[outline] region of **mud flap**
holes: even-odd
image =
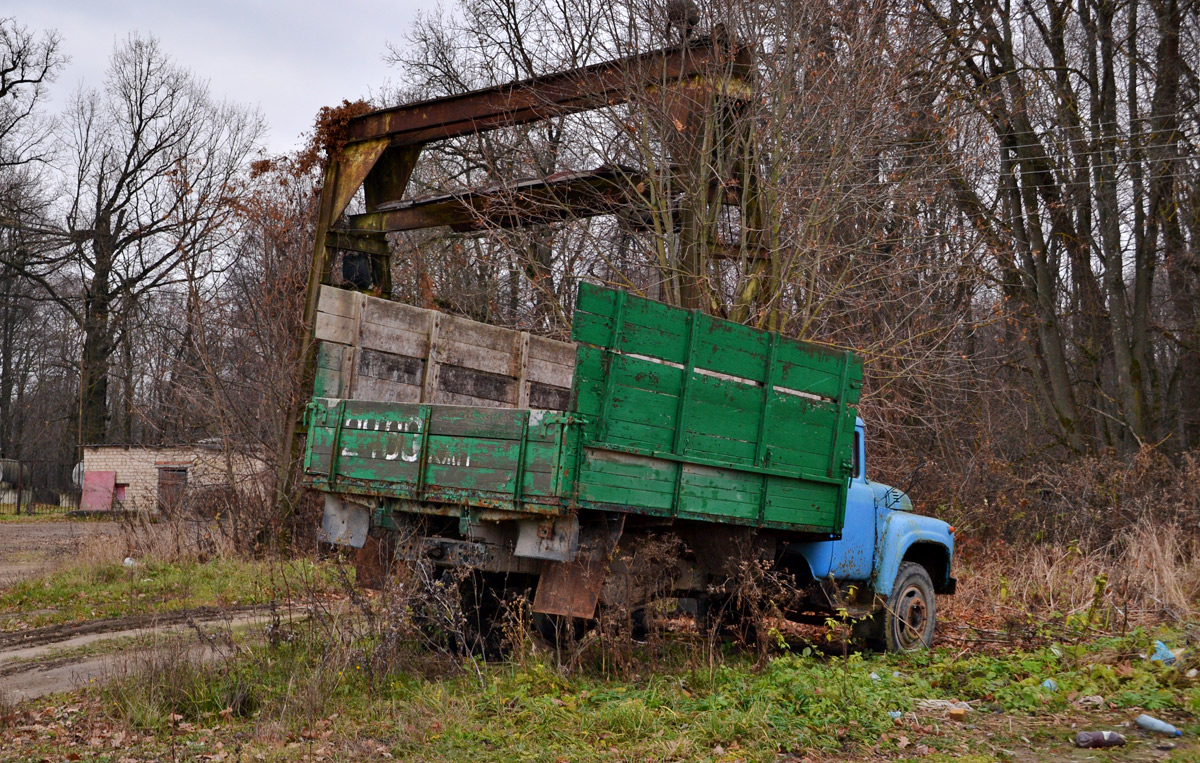
[[[579,530],[579,552],[574,560],[569,562],[543,561],[532,610],[537,613],[584,618],[594,618],[601,589],[607,574],[612,555],[623,531],[624,514],[609,514],[599,521],[582,524]]]
[[[349,546],[362,549],[367,540],[370,527],[370,508],[361,504],[343,500],[338,496],[326,493],[322,526],[318,533],[318,540],[322,542]]]
[[[355,571],[355,581],[361,588],[381,589],[385,584],[395,552],[395,541],[389,534],[377,532],[377,536],[368,534],[362,547],[354,550],[351,555]]]

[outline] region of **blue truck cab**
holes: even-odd
[[[860,417],[855,424],[854,463],[848,491],[841,539],[836,540],[793,543],[786,549],[802,575],[823,583],[824,605],[859,620],[858,634],[893,651],[907,651],[931,645],[936,619],[936,595],[954,593],[956,581],[951,573],[954,545],[954,528],[942,520],[913,514],[912,500],[900,489],[867,479],[866,429]]]

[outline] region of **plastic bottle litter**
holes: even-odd
[[[1142,728],[1154,732],[1176,737],[1182,736],[1182,732],[1172,725],[1146,714],[1142,714],[1136,718],[1135,723]]]
[[[1049,691],[1053,692],[1058,691],[1059,686],[1055,680],[1048,678],[1042,682],[1041,687]]]
[[[1157,661],[1161,662],[1165,665],[1173,665],[1176,661],[1176,656],[1164,642],[1160,641],[1155,641],[1155,652],[1149,657],[1150,661]]]
[[[1083,731],[1076,734],[1073,741],[1076,747],[1083,748],[1101,748],[1122,746],[1126,744],[1126,738],[1117,732],[1107,731]]]

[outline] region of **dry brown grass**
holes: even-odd
[[[950,632],[970,631],[1034,637],[1057,624],[1083,631],[1119,632],[1131,627],[1186,621],[1200,616],[1200,540],[1173,522],[1163,524],[1145,515],[1106,545],[1086,552],[1077,545],[1057,543],[1033,544],[1025,547],[997,546],[987,555],[960,566],[956,573],[960,581],[957,595],[943,600],[941,618]]]
[[[152,560],[169,563],[203,561],[212,558],[237,556],[237,550],[230,536],[216,519],[166,518],[143,514],[128,514],[121,521],[120,534],[94,534],[81,537],[73,553],[59,559],[60,566],[76,567],[81,566],[90,567],[119,562],[128,557],[141,561]]]

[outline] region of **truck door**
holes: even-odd
[[[842,539],[832,543],[831,573],[839,580],[869,580],[872,574],[876,545],[876,512],[873,493],[867,482],[865,464],[865,441],[863,424],[859,422],[856,426],[854,438],[854,467],[848,490]]]

